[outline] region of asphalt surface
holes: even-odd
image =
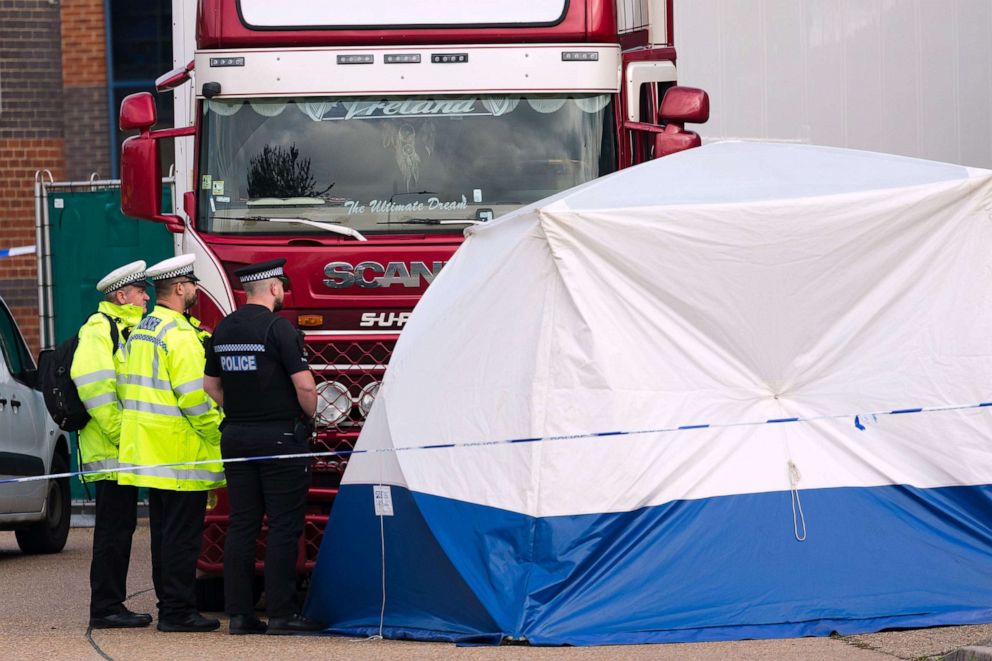
[[[456,659],[460,661],[536,659],[566,659],[601,660],[614,659],[743,660],[748,661],[792,659],[807,661],[842,659],[847,660],[937,659],[957,649],[980,644],[992,638],[992,624],[901,631],[846,637],[582,648],[534,648],[517,646],[460,648],[447,644],[351,639],[325,636],[303,637],[229,636],[223,619],[220,631],[203,634],[159,633],[152,627],[138,630],[88,630],[88,571],[93,529],[73,527],[65,551],[51,556],[24,556],[18,551],[13,532],[0,532],[0,657],[16,659],[170,659],[380,659],[387,660]],[[147,521],[141,520],[134,541],[127,605],[134,611],[155,613],[151,584]]]

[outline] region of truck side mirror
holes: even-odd
[[[654,157],[656,158],[701,145],[701,137],[693,131],[686,131],[684,127],[687,122],[696,123],[705,123],[709,116],[709,95],[702,89],[674,86],[666,91],[659,109],[659,121],[666,123],[663,132],[655,134],[655,144]]]
[[[135,130],[148,131],[158,121],[153,96],[147,92],[130,94],[123,101],[120,108],[119,125],[120,130]]]
[[[150,131],[157,120],[153,96],[149,93],[143,92],[127,96],[121,104],[119,124],[122,130],[140,130],[139,135],[127,138],[122,145],[121,162],[121,212],[128,216],[164,223],[170,232],[182,233],[185,228],[182,219],[175,215],[163,215],[161,211],[162,189],[161,164],[159,158],[159,139],[172,136],[174,131],[162,131],[157,134]]]

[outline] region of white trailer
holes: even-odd
[[[674,0],[680,84],[706,89],[711,97],[711,116],[702,134],[704,140],[753,139],[819,144],[880,151],[987,168],[992,167],[992,3],[988,0]]]

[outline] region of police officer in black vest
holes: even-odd
[[[274,313],[282,308],[284,289],[290,285],[283,271],[284,258],[243,267],[235,271],[247,294],[247,304],[218,323],[207,353],[204,388],[225,410],[221,446],[224,459],[309,452],[309,437],[316,406],[315,381],[308,367],[300,334],[288,320]],[[231,510],[224,555],[225,599],[231,634],[291,634],[318,631],[324,626],[299,615],[296,597],[296,564],[298,541],[303,530],[307,493],[310,482],[309,459],[276,459],[224,464]],[[254,615],[253,581],[256,541],[264,515],[269,516],[264,577],[268,620],[267,625]]]

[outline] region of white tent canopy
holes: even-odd
[[[839,619],[870,627],[947,622],[946,613],[979,612],[959,586],[992,582],[992,562],[958,574],[905,577],[902,582],[874,563],[914,567],[942,543],[956,547],[953,535],[937,541],[913,508],[930,499],[946,505],[949,487],[992,503],[992,427],[987,406],[992,360],[992,178],[987,171],[864,152],[782,144],[721,143],[689,151],[604,177],[467,232],[468,239],[422,299],[399,342],[357,449],[386,451],[353,456],[342,488],[390,485],[419,511],[417,522],[390,520],[398,538],[429,537],[492,622],[462,628],[547,642],[636,642],[677,639],[673,631],[724,631],[757,626],[765,635],[798,634]],[[767,557],[767,546],[816,575],[826,554],[852,552],[846,578],[832,587],[784,586],[778,606],[750,601],[773,598],[778,565],[755,566],[739,585],[713,567],[731,557]],[[878,525],[880,493],[897,500],[891,524],[902,531],[899,562],[847,535]],[[400,608],[392,625],[457,635],[459,623],[441,625],[444,595],[430,595],[421,602],[429,623]],[[348,631],[362,630],[360,611],[316,597],[313,607]],[[653,565],[664,549],[678,548],[702,564],[696,570]],[[376,526],[340,499],[331,522]],[[693,587],[657,603],[652,598],[691,578]],[[673,524],[671,514],[680,503],[692,503],[695,514]],[[964,536],[990,533],[987,515],[982,522]],[[541,601],[551,588],[572,597]],[[755,595],[754,576],[771,581]],[[962,511],[945,506],[949,521]]]

